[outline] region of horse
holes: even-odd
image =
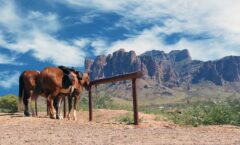
[[[43,96],[47,98],[47,104],[49,107],[50,118],[54,118],[54,106],[55,106],[56,112],[56,118],[58,119],[62,119],[60,112],[62,97],[78,95],[79,89],[81,85],[80,82],[81,77],[78,72],[72,69],[70,69],[68,76],[71,76],[72,80],[72,81],[68,87],[66,87],[64,78],[67,75],[63,74],[65,73],[62,68],[56,67],[45,67],[40,73],[39,77],[39,81],[40,89],[38,89],[34,91],[35,107],[36,115],[37,113],[37,100],[38,96]],[[56,99],[57,97],[57,105],[52,105],[55,98]]]
[[[35,87],[36,87],[37,81],[38,78],[40,73],[39,71],[31,70],[27,70],[23,72],[22,72],[19,78],[19,98],[18,109],[19,113],[21,111],[21,107],[24,102],[24,115],[26,116],[30,116],[28,105],[30,103],[31,105],[31,101]],[[33,112],[33,110],[31,107],[31,111]],[[31,114],[34,115],[34,113]]]
[[[82,77],[79,81],[79,85],[80,83],[79,87],[74,90],[73,94],[68,96],[68,104],[69,110],[68,115],[68,119],[70,119],[71,115],[70,115],[72,111],[72,101],[74,97],[73,116],[73,120],[77,120],[76,113],[78,101],[80,100],[81,94],[83,90],[84,87],[88,92],[89,88],[90,80],[89,73],[86,72],[81,75]]]

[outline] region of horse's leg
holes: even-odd
[[[72,110],[72,96],[69,95],[68,98],[68,104],[69,110],[68,115],[68,119],[70,119],[70,115]]]
[[[37,98],[33,99],[35,100],[35,111],[36,117],[38,117],[38,113],[37,102]]]
[[[58,109],[59,111],[58,102],[59,102],[58,99],[59,95],[55,97],[54,96],[53,101],[54,108],[56,111],[56,119],[59,119],[59,115],[58,112],[59,114]]]
[[[50,118],[54,118],[54,109],[55,111],[53,103],[54,97],[56,97],[59,95],[60,89],[60,88],[55,88],[54,90],[48,97],[50,104]]]
[[[49,111],[50,115],[49,113],[50,117],[50,118],[55,119],[54,117],[54,113],[53,100],[51,95],[48,95],[47,100],[47,104],[49,108]]]
[[[47,116],[49,116],[49,110],[48,99],[46,97],[46,106]]]
[[[35,104],[35,112],[37,118],[38,114],[37,101],[38,96],[33,90],[32,92],[31,90],[30,95],[31,100],[33,100]]]
[[[57,110],[58,104],[58,99],[59,95],[55,97],[54,96],[53,101],[54,109]]]
[[[29,102],[32,115],[34,118],[36,116],[35,112],[32,106],[32,101],[36,101],[36,96],[33,96],[33,92],[32,89],[29,93]],[[36,107],[36,106],[35,105],[35,107]]]
[[[63,99],[63,97],[66,97],[64,96],[63,95],[60,99],[58,106],[59,104],[59,115],[60,119],[64,119],[63,118],[61,111],[61,106]]]
[[[23,99],[24,107],[24,115],[28,117],[30,116],[28,104],[29,104],[28,95],[29,94],[26,90],[24,93]]]
[[[56,115],[56,119],[63,119],[63,117],[61,115],[61,110],[60,112],[61,108],[61,103],[63,95],[62,97],[62,95],[58,95],[54,100],[56,100],[55,103]]]
[[[76,96],[75,95],[74,104],[74,115],[73,113],[74,120],[77,120],[76,113],[78,102],[80,99],[80,94]]]

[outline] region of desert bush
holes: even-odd
[[[81,97],[80,103],[78,105],[78,109],[83,109],[81,110],[87,111],[88,109],[88,98],[86,96],[82,96],[84,97]]]
[[[114,105],[113,106],[113,101],[110,96],[106,95],[102,95],[100,96],[94,97],[92,98],[93,102],[93,108],[97,109],[101,109],[99,108],[104,109],[102,108],[107,109],[111,109]],[[79,108],[84,109],[82,110],[87,110],[88,108],[88,98],[85,96],[84,95],[81,99],[79,106]]]
[[[18,108],[18,98],[14,95],[6,95],[8,96],[0,97],[0,110],[1,112],[12,113],[17,112]]]
[[[120,123],[133,124],[134,122],[134,120],[133,113],[128,113],[123,115],[122,115],[117,118],[117,119]],[[139,118],[139,123],[142,122],[143,118]]]
[[[197,103],[189,106],[185,108],[182,114],[175,113],[169,114],[169,118],[175,122],[175,123],[183,125],[191,125],[197,127],[195,126],[204,125],[218,125],[227,124],[236,125],[240,125],[240,110],[234,106],[233,106],[228,103],[218,102],[220,103],[204,102],[200,102],[202,103]]]
[[[94,108],[103,108],[110,109],[112,107],[113,103],[113,101],[110,96],[106,95],[100,95],[102,96],[98,96],[94,98],[93,97],[93,102]]]

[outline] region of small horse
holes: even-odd
[[[73,94],[68,96],[68,104],[69,110],[68,115],[68,119],[70,119],[70,115],[72,110],[72,101],[74,97],[74,104],[73,119],[76,120],[77,120],[76,113],[78,101],[80,100],[81,94],[83,90],[83,86],[86,90],[90,90],[89,89],[90,80],[89,73],[84,73],[81,75],[82,77],[79,81],[79,85],[80,83],[79,87],[74,90]]]
[[[20,75],[19,80],[19,98],[18,111],[21,111],[21,107],[24,102],[24,115],[26,116],[30,116],[28,105],[30,103],[31,105],[31,101],[33,94],[33,92],[36,86],[37,80],[39,76],[40,73],[38,71],[32,70],[26,70]],[[31,107],[31,111],[33,112],[33,110]],[[34,115],[34,113],[31,114]]]

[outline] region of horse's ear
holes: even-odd
[[[87,70],[89,71],[85,71],[85,73],[87,73],[89,77],[91,72],[92,71]]]
[[[77,75],[78,80],[82,80],[83,74],[82,72],[78,71],[75,72]]]

